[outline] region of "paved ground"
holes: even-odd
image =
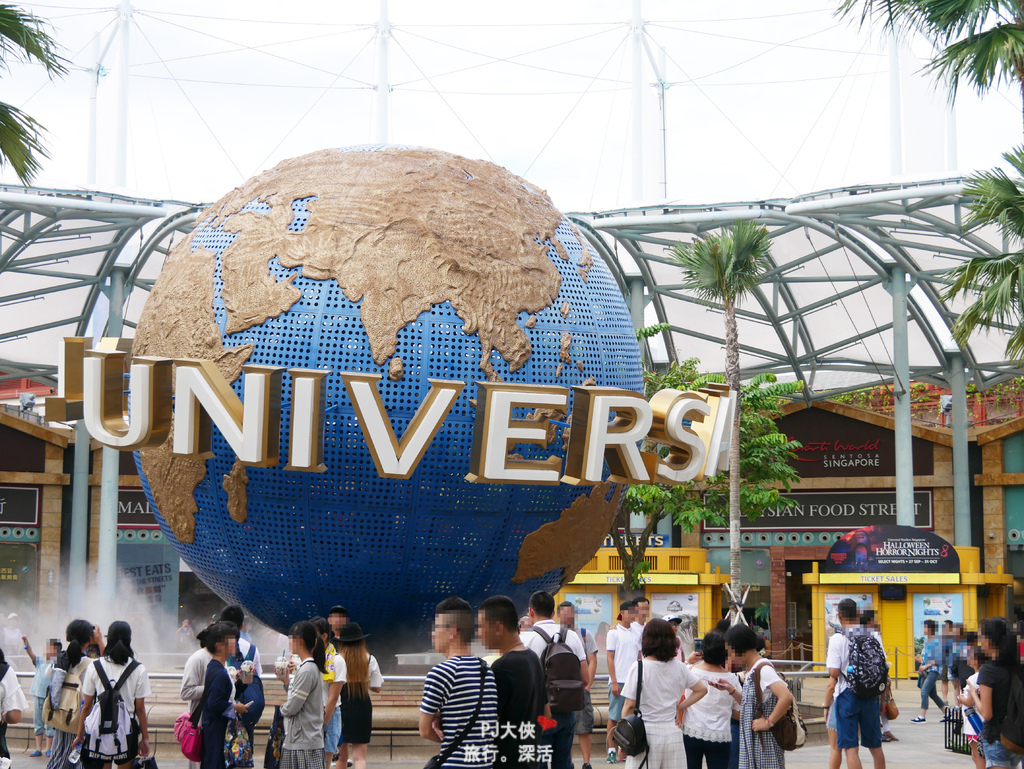
[[[916,715],[919,702],[918,691],[912,682],[902,682],[896,691],[896,698],[901,710],[900,717],[892,723],[892,731],[900,740],[884,745],[887,766],[923,768],[954,766],[969,769],[973,766],[969,757],[954,754],[943,749],[944,732],[938,711],[933,708],[929,713],[929,721],[924,724],[911,724],[909,719]],[[370,765],[387,766],[391,769],[422,769],[425,759],[433,753],[425,743],[421,758],[418,750],[405,749],[393,761],[389,758],[386,745],[371,743]],[[829,749],[827,745],[811,745],[786,755],[788,769],[819,769],[827,766]],[[160,769],[187,769],[188,762],[164,745],[157,752],[156,758]],[[26,752],[14,751],[12,769],[46,769],[46,758],[28,758]],[[802,699],[808,702],[821,702],[824,685],[821,681],[807,681]],[[861,750],[864,767],[871,767],[870,753]],[[607,766],[597,753],[599,760],[594,762],[594,769],[603,769]],[[820,711],[805,712],[805,717],[818,717]],[[577,754],[576,767],[580,767],[581,759]],[[262,761],[257,759],[257,767],[262,767]],[[261,755],[262,745],[257,745]]]

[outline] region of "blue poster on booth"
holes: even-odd
[[[914,633],[915,643],[919,649],[923,641],[923,630],[924,620],[935,620],[941,635],[944,622],[948,620],[954,623],[963,623],[963,597],[959,594],[913,594],[914,618]]]
[[[610,627],[614,627],[611,608],[614,596],[607,594],[577,593],[568,593],[564,598],[575,606],[575,620],[577,629],[585,628],[587,633],[592,633],[597,641],[600,648],[604,650],[604,640]]]

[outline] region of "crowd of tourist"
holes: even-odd
[[[431,769],[573,768],[572,748],[578,738],[584,769],[591,769],[594,717],[591,691],[596,678],[598,645],[592,634],[576,626],[574,606],[540,590],[532,595],[524,617],[509,597],[492,595],[475,610],[464,599],[452,597],[437,605],[431,643],[445,659],[426,674],[419,711],[419,735],[440,745]],[[698,641],[697,650],[683,660],[678,617],[651,618],[647,598],[621,603],[616,626],[607,632],[608,694],[607,762],[631,769],[772,769],[785,766],[787,739],[778,728],[785,721],[795,722],[793,693],[763,653],[765,639],[746,625],[724,621]],[[132,628],[124,621],[113,622],[104,633],[88,620],[69,622],[64,639],[50,638],[38,654],[26,634],[17,639],[36,670],[30,691],[36,744],[31,757],[47,756],[47,769],[125,767],[150,753],[146,698],[153,696],[148,674],[132,648]],[[273,667],[288,696],[275,710],[265,766],[272,769],[365,769],[373,725],[372,692],[381,692],[384,678],[361,629],[339,605],[327,615],[292,625]],[[964,713],[963,726],[976,767],[1019,767],[1022,757],[1005,747],[1006,719],[1015,677],[1021,676],[1020,639],[1013,623],[991,617],[973,634],[955,624],[926,621],[919,673],[921,711],[910,723],[925,723],[930,700],[948,717],[949,688]],[[265,709],[260,652],[244,631],[245,616],[240,606],[229,606],[196,636],[180,682],[180,697],[189,706],[176,727],[190,723],[202,732],[201,750],[191,755],[190,769],[253,766],[254,729]],[[876,769],[885,768],[884,742],[898,740],[889,727],[891,692],[886,656],[873,610],[859,612],[855,601],[845,598],[836,609],[841,628],[828,641],[825,710],[830,742],[829,768],[860,767],[859,746],[868,749]],[[6,752],[2,730],[21,721],[30,706],[0,648],[0,757]],[[631,727],[642,717],[646,741],[637,747],[615,729],[620,722]],[[471,649],[477,640],[492,654],[480,658]]]

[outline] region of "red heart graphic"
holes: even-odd
[[[540,716],[537,720],[538,724],[545,730],[553,728],[557,725],[557,721],[554,719],[548,718],[544,716]]]

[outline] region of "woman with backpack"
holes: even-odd
[[[287,688],[287,700],[281,707],[281,712],[284,717],[285,741],[282,749],[279,769],[325,769],[324,736],[324,700],[322,688],[322,676],[326,671],[326,648],[314,625],[307,621],[301,621],[292,626],[289,632],[289,643],[292,653],[299,657],[300,662],[294,671],[285,670],[278,676]]]
[[[1004,724],[1020,729],[1022,724],[1007,720],[1013,687],[1021,685],[1020,661],[1016,635],[1011,625],[1000,616],[983,620],[979,632],[979,647],[989,661],[982,665],[978,674],[978,697],[975,705],[977,713],[984,719],[985,723],[980,736],[987,767],[1017,767],[1021,765],[1022,755],[1011,752],[1002,742]]]
[[[81,677],[81,691],[84,701],[75,747],[82,746],[82,758],[94,766],[98,764],[107,769],[115,762],[120,767],[130,767],[135,756],[149,756],[148,724],[144,698],[152,695],[148,675],[144,666],[136,660],[131,646],[132,632],[128,622],[115,621],[108,628],[104,656],[89,663]],[[104,739],[109,735],[102,734],[99,722],[111,716],[116,723],[120,721],[118,712],[103,713],[105,698],[116,705],[118,695],[127,715],[127,728],[117,725],[113,740]],[[99,718],[89,719],[94,707],[99,708]]]
[[[742,691],[740,729],[739,769],[785,769],[784,751],[777,742],[771,730],[788,712],[794,701],[793,695],[767,659],[763,658],[757,650],[758,638],[754,631],[746,625],[739,624],[731,627],[725,634],[726,646],[747,671]],[[760,688],[760,701],[757,693]]]
[[[61,694],[65,681],[69,678],[77,682],[92,658],[86,655],[89,647],[99,643],[98,649],[102,649],[103,637],[92,623],[83,619],[76,619],[69,623],[66,629],[67,646],[54,660],[48,695],[50,699],[50,705],[56,715],[60,717]],[[70,731],[63,731],[58,728],[55,732],[50,758],[46,769],[73,769],[80,764],[70,765],[68,759],[77,735]],[[76,700],[76,710],[81,701],[77,696]]]
[[[204,644],[211,657],[204,680],[203,710],[202,715],[203,755],[200,763],[201,769],[226,769],[224,749],[229,722],[247,711],[247,703],[234,702],[235,686],[226,669],[227,661],[235,653],[239,630],[229,622],[217,622],[205,632]]]
[[[359,624],[354,622],[344,625],[338,636],[339,646],[338,653],[345,663],[346,681],[341,690],[341,701],[342,739],[336,769],[344,769],[348,759],[348,747],[351,746],[354,769],[366,769],[367,750],[371,735],[373,710],[369,692],[380,693],[383,679],[376,659],[368,652],[365,639],[369,636],[363,633]]]

